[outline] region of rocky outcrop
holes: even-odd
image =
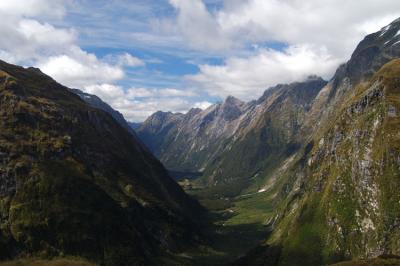
[[[400,252],[398,227],[400,214],[399,194],[394,188],[400,185],[399,159],[400,148],[398,131],[400,124],[397,115],[399,105],[400,69],[398,37],[397,33],[400,29],[400,21],[396,20],[380,31],[366,37],[360,44],[349,61],[339,68],[332,80],[323,88],[315,99],[300,131],[310,134],[302,148],[295,153],[291,162],[275,179],[279,181],[266,187],[267,191],[276,189],[280,191],[275,199],[276,211],[269,219],[273,234],[265,241],[268,247],[281,250],[274,265],[326,265],[337,261],[377,257]],[[258,261],[249,254],[246,261]]]

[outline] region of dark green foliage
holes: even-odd
[[[44,256],[73,255],[83,256],[91,260],[109,265],[134,265],[142,262],[155,263],[164,252],[178,250],[194,241],[199,224],[198,215],[202,214],[202,208],[184,192],[170,177],[159,161],[152,156],[133,136],[106,112],[89,106],[76,95],[35,69],[26,69],[0,62],[0,175],[2,182],[0,186],[0,234],[1,258],[8,258],[18,255],[38,254]]]

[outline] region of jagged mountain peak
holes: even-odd
[[[305,82],[310,81],[320,80],[324,80],[323,78],[317,75],[310,75],[306,78]]]
[[[395,38],[400,36],[400,18],[399,18],[395,20],[388,25],[384,27],[379,31],[377,32],[381,38]]]
[[[171,117],[177,116],[181,116],[184,114],[178,113],[174,113],[170,111],[158,111],[149,117],[153,120],[157,119],[158,120],[162,120],[167,119]]]
[[[198,170],[202,169],[218,155],[226,149],[224,141],[231,137],[238,138],[259,124],[263,124],[266,112],[276,113],[281,107],[294,113],[298,111],[305,112],[313,99],[327,82],[316,76],[310,76],[307,80],[288,84],[281,84],[267,90],[262,98],[247,103],[233,96],[229,96],[222,102],[212,105],[205,110],[195,109],[190,110],[182,119],[170,120],[157,126],[150,124],[145,124],[138,130],[138,134],[169,168],[177,170],[182,169],[189,169]],[[295,132],[301,119],[286,115],[285,126],[287,126],[286,132]],[[268,96],[273,96],[267,101],[263,102]]]
[[[238,106],[244,104],[244,102],[237,98],[231,95],[230,95],[228,96],[227,96],[223,104],[235,105]]]
[[[186,116],[192,117],[192,116],[196,115],[201,112],[204,111],[200,108],[191,108],[186,114]]]
[[[319,90],[328,83],[321,77],[314,75],[310,75],[304,81],[294,82],[286,84],[279,84],[275,86],[271,87],[264,91],[263,95],[257,100],[257,104],[263,103],[264,102],[277,91],[285,91],[288,93],[295,93],[299,95],[310,95],[310,93],[313,95],[314,90]]]

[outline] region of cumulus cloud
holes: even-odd
[[[12,63],[37,66],[45,73],[51,76],[59,82],[68,86],[80,88],[89,84],[115,81],[124,77],[124,73],[121,65],[117,64],[113,65],[98,59],[94,54],[88,53],[81,49],[77,44],[77,32],[71,28],[64,28],[56,27],[48,23],[40,22],[39,19],[47,18],[58,19],[62,19],[65,13],[64,1],[52,0],[16,0],[12,1],[0,1],[0,14],[2,17],[2,25],[0,28],[0,55],[2,59]],[[123,65],[141,64],[139,60],[128,54],[123,54],[120,60]]]
[[[155,112],[161,110],[166,111],[179,112],[183,113],[193,107],[204,108],[208,107],[211,103],[205,102],[196,102],[196,98],[193,97],[198,95],[194,92],[170,88],[163,88],[159,89],[151,88],[136,88],[124,89],[120,86],[109,84],[99,84],[84,87],[84,91],[91,94],[95,94],[112,106],[115,109],[124,114],[125,118],[131,121],[144,121],[149,116]]]
[[[199,108],[204,110],[208,108],[208,107],[212,105],[213,104],[207,101],[200,101],[202,102],[197,102],[192,106],[195,108]]]
[[[142,88],[131,88],[127,90],[127,94],[129,98],[133,98],[137,99],[138,98],[159,97],[190,97],[197,96],[197,93],[192,90],[188,89],[182,90],[183,89],[167,88],[158,89]]]
[[[64,1],[60,0],[13,0],[11,1],[0,1],[0,13],[4,15],[21,16],[36,16],[40,15],[48,17],[61,17],[65,14],[65,10]]]
[[[238,97],[245,100],[251,100],[261,95],[265,89],[279,83],[299,81],[304,79],[311,74],[318,75],[329,79],[331,74],[339,63],[338,59],[331,56],[323,49],[319,50],[310,46],[304,45],[302,46],[291,46],[282,51],[278,51],[271,49],[260,49],[255,55],[248,57],[234,57],[227,59],[224,65],[200,65],[200,73],[195,75],[187,76],[187,80],[204,89],[211,95],[224,97],[231,95]]]
[[[278,83],[285,83],[303,79],[309,75],[314,74],[330,78],[337,66],[348,59],[358,43],[365,35],[378,30],[383,26],[389,23],[400,15],[400,2],[391,0],[366,0],[362,2],[341,0],[312,0],[308,1],[292,0],[261,0],[225,1],[221,8],[213,12],[206,9],[203,0],[170,0],[171,4],[177,11],[176,25],[175,29],[183,35],[191,46],[204,52],[214,51],[225,56],[225,62],[221,65],[199,65],[200,70],[199,74],[187,76],[186,79],[198,87],[206,90],[209,94],[224,97],[228,95],[233,95],[246,100],[253,99],[261,94],[263,90]],[[268,43],[276,43],[283,44],[284,49],[268,49]],[[248,47],[253,47],[254,51],[250,52]]]
[[[177,10],[176,26],[194,47],[215,50],[224,50],[233,46],[267,42],[271,41],[287,43],[291,45],[310,44],[327,48],[334,56],[347,57],[357,43],[364,35],[376,30],[400,16],[400,2],[391,0],[366,0],[362,2],[341,0],[312,0],[308,1],[292,0],[260,0],[226,1],[221,9],[212,13],[207,10],[202,0],[170,0],[170,4]]]
[[[43,21],[58,21],[60,26],[64,24],[65,8],[66,1],[58,0],[15,0],[11,1],[0,1],[0,14],[2,18],[2,27],[0,27],[0,58],[12,63],[36,66],[59,82],[67,86],[82,89],[87,92],[98,96],[125,115],[130,120],[143,120],[152,113],[158,110],[167,110],[177,112],[183,112],[191,108],[194,100],[190,98],[198,95],[190,90],[181,90],[174,88],[164,88],[160,89],[148,88],[124,88],[114,84],[125,77],[124,68],[135,68],[145,66],[145,62],[129,53],[125,52],[107,55],[101,58],[92,53],[87,52],[79,47],[78,33],[75,29],[57,26]]]
[[[0,50],[4,57],[3,59],[16,63],[27,62],[32,62],[47,55],[56,54],[62,51],[64,47],[68,47],[74,43],[76,39],[75,31],[70,29],[62,29],[56,28],[47,23],[41,23],[36,20],[16,17],[6,17],[2,17],[2,25],[0,28],[0,34],[2,37],[0,40]]]
[[[0,58],[13,63],[37,66],[61,83],[69,86],[83,89],[99,96],[132,120],[138,121],[158,110],[185,111],[193,107],[207,107],[212,96],[222,97],[233,95],[245,100],[255,99],[267,88],[276,84],[301,80],[313,73],[329,79],[337,65],[348,58],[358,42],[368,33],[375,31],[400,15],[400,2],[392,0],[366,0],[362,2],[342,0],[217,0],[170,0],[164,4],[174,7],[175,11],[163,13],[157,4],[142,3],[127,11],[126,3],[121,1],[97,8],[94,13],[92,4],[61,0],[14,0],[0,2],[0,15],[2,19],[0,46]],[[168,75],[163,70],[159,72],[147,66],[160,61],[147,58],[153,53],[162,53],[167,50],[168,56],[162,58],[174,67],[178,58],[197,63],[200,72],[185,77],[183,85],[190,89],[176,89],[181,85],[178,74]],[[117,53],[100,57],[81,48],[83,31],[85,46],[97,45],[101,41],[101,47],[116,48]],[[65,16],[69,10],[68,5],[74,6],[73,12],[85,15],[85,21],[68,21],[71,16]],[[121,12],[122,8],[127,12],[137,12],[130,18],[125,18],[112,23],[116,11]],[[141,54],[142,59],[124,51],[132,51],[131,44],[151,52]],[[114,84],[127,84],[127,81],[138,82],[138,88],[124,88]],[[149,74],[153,80],[147,83],[136,76]],[[276,49],[267,48],[272,44],[279,44]],[[157,9],[151,19],[152,8]],[[215,7],[214,3],[224,3]],[[147,87],[161,87],[156,89]]]
[[[73,29],[57,28],[47,23],[38,22],[37,17],[44,18],[58,19],[62,18],[65,13],[65,7],[63,1],[56,0],[52,1],[48,0],[15,0],[13,1],[0,1],[0,14],[2,21],[0,29],[0,34],[2,37],[0,40],[0,53],[3,59],[15,63],[32,63],[39,57],[59,52],[65,46],[71,45],[76,39],[76,33]]]
[[[215,19],[208,11],[204,3],[198,0],[169,0],[170,4],[179,12],[176,21],[176,28],[187,40],[192,47],[200,49],[204,49],[221,50],[230,47],[234,42],[227,38],[221,28],[219,23]]]
[[[242,2],[234,1],[219,13],[216,18],[224,31],[235,37],[239,34],[249,41],[259,42],[264,41],[278,41],[293,44],[301,44],[306,43],[325,47],[332,55],[343,58],[348,57],[355,46],[365,35],[377,30],[400,15],[400,2],[389,0],[366,0],[362,2],[341,0],[324,0],[298,1],[286,0],[282,1],[274,0],[251,0]],[[361,27],[367,23],[375,23],[375,27]]]
[[[76,46],[72,46],[65,54],[50,57],[45,59],[38,63],[39,68],[45,73],[51,76],[59,82],[71,87],[81,88],[88,85],[114,81],[124,78],[124,71],[119,67],[110,65],[100,61],[94,54],[87,53]]]

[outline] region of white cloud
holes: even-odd
[[[127,90],[127,94],[128,98],[132,99],[139,98],[145,98],[154,96],[154,91],[150,89],[144,88],[131,88]]]
[[[329,78],[338,64],[347,59],[359,41],[368,33],[375,31],[400,15],[400,1],[390,0],[366,0],[362,2],[342,0],[225,0],[220,8],[208,11],[205,3],[223,2],[219,0],[168,0],[176,11],[160,19],[161,7],[153,3],[127,4],[121,1],[96,8],[90,2],[84,3],[66,0],[0,0],[0,15],[2,19],[0,30],[0,58],[16,64],[39,66],[46,73],[65,85],[84,89],[99,96],[126,115],[129,120],[141,120],[156,110],[185,111],[193,107],[207,107],[210,103],[202,97],[206,94],[223,97],[233,95],[246,100],[256,98],[268,87],[280,83],[301,80],[312,73]],[[149,59],[136,57],[128,52],[99,57],[80,48],[78,44],[83,42],[88,46],[96,46],[100,41],[102,46],[121,50],[132,51],[132,47],[159,52],[159,50],[186,61],[203,62],[214,55],[224,60],[223,64],[201,64],[199,73],[186,77],[191,89],[173,89],[177,76],[168,76],[168,88],[157,89],[144,87],[126,89],[114,84],[121,79],[128,78],[123,71],[128,67],[137,67],[139,71],[132,74],[150,73],[144,66],[151,63]],[[67,4],[73,6],[74,11],[86,20],[66,21]],[[134,18],[116,19],[115,24],[111,23],[120,9],[113,6],[121,7],[130,14],[135,14]],[[287,48],[279,51],[263,48],[270,42],[284,43]],[[162,79],[163,72],[152,75]],[[153,80],[151,87],[160,85]],[[64,25],[76,25],[74,29]],[[158,10],[152,15],[152,8]]]
[[[160,110],[184,113],[193,107],[203,108],[207,107],[211,104],[207,102],[196,102],[194,98],[190,98],[197,95],[193,92],[189,92],[172,88],[163,88],[159,89],[149,88],[132,88],[125,90],[119,86],[105,83],[83,87],[85,92],[96,95],[109,104],[115,109],[119,111],[130,121],[144,121],[149,116],[155,112]]]
[[[392,0],[366,0],[362,2],[342,0],[311,0],[307,1],[295,0],[261,0],[225,1],[222,8],[212,13],[207,10],[202,0],[170,0],[170,4],[177,10],[178,14],[175,22],[175,26],[193,47],[205,50],[220,50],[223,54],[227,49],[254,43],[273,42],[282,42],[291,45],[299,45],[308,44],[327,48],[328,52],[342,59],[349,56],[357,43],[363,36],[387,24],[400,15],[400,2]],[[375,24],[375,27],[362,27],[367,24]]]
[[[12,63],[25,63],[32,64],[38,58],[44,55],[54,54],[61,50],[64,46],[69,45],[76,40],[76,34],[72,29],[56,28],[49,24],[40,22],[35,18],[39,17],[42,18],[61,19],[65,13],[65,1],[57,0],[14,0],[12,1],[0,1],[0,16],[2,20],[0,30],[0,52],[1,58]]]
[[[123,99],[125,99],[125,92],[120,86],[104,83],[105,84],[101,84],[85,86],[83,90],[88,93],[93,94],[99,97],[104,101],[110,104],[111,104],[115,101],[117,101],[122,98]]]
[[[56,47],[59,45],[72,44],[75,40],[75,32],[72,30],[56,29],[51,25],[47,23],[42,24],[35,20],[29,19],[21,19],[15,31],[20,34],[29,44],[33,44],[40,47],[44,46],[49,48]]]
[[[271,41],[278,41],[292,44],[302,44],[306,43],[326,47],[330,53],[342,59],[348,57],[363,36],[378,28],[364,28],[359,26],[366,23],[379,22],[381,27],[387,24],[400,15],[400,2],[391,0],[366,0],[362,2],[342,0],[312,0],[308,1],[292,0],[250,0],[248,1],[233,1],[217,14],[215,18],[228,35],[239,39],[240,35],[246,41],[256,42]]]
[[[167,110],[177,112],[184,112],[193,106],[194,100],[189,98],[198,95],[191,90],[181,90],[174,88],[164,88],[160,89],[148,88],[134,88],[126,89],[113,83],[125,77],[124,67],[136,67],[145,66],[145,62],[129,53],[111,54],[99,59],[95,54],[84,51],[78,45],[78,33],[75,29],[56,26],[45,21],[59,22],[58,25],[65,25],[63,18],[66,11],[65,7],[66,1],[60,0],[14,0],[12,1],[0,1],[0,14],[2,18],[2,25],[0,29],[0,58],[12,63],[36,66],[59,82],[70,87],[80,88],[89,93],[97,95],[116,109],[120,111],[130,120],[143,120],[152,113],[158,110]]]
[[[143,101],[129,101],[127,100],[119,102],[114,105],[116,109],[123,113],[126,118],[131,121],[144,121],[148,117],[155,112],[160,110],[184,113],[193,107],[193,102],[187,99],[179,97],[171,97],[167,98],[150,98]]]
[[[81,88],[88,85],[114,81],[124,78],[124,71],[119,66],[112,66],[101,61],[93,54],[88,53],[73,45],[65,54],[50,57],[45,59],[38,63],[39,68],[45,73],[49,75],[59,82],[71,87]]]
[[[204,3],[199,0],[169,0],[170,4],[177,9],[178,13],[176,24],[176,30],[180,32],[189,42],[192,47],[200,49],[204,49],[221,50],[230,47],[234,42],[225,36],[223,31],[221,30],[220,25],[208,11]],[[170,25],[170,27],[174,27]]]
[[[202,102],[197,102],[192,106],[195,108],[199,108],[204,110],[208,108],[208,107],[212,105],[213,104],[207,101],[200,101]]]
[[[199,74],[187,76],[188,81],[193,83],[207,91],[210,95],[214,95],[224,97],[231,95],[238,97],[245,100],[250,100],[260,96],[264,90],[271,86],[281,83],[287,83],[302,80],[311,74],[318,75],[328,79],[340,61],[332,57],[323,49],[319,50],[309,46],[292,46],[281,52],[270,49],[260,49],[257,54],[249,57],[233,57],[228,59],[224,65],[201,65]]]
[[[123,53],[125,54],[119,56],[119,64],[122,65],[133,67],[139,66],[143,66],[144,64],[144,62],[138,58],[131,55],[127,53]]]
[[[2,18],[2,24],[0,28],[0,34],[3,38],[0,38],[0,50],[4,57],[2,58],[13,63],[30,62],[34,62],[38,59],[53,54],[57,54],[67,47],[71,46],[76,41],[76,34],[74,30],[56,28],[49,24],[45,23],[40,23],[37,20],[6,16]]]
[[[0,3],[0,13],[7,15],[18,16],[34,16],[43,15],[49,17],[62,17],[65,13],[64,0],[11,0],[13,1],[2,0]]]
[[[160,97],[188,97],[197,96],[197,95],[194,91],[187,89],[184,90],[172,88],[153,89],[143,88],[131,88],[127,90],[127,93],[128,97],[133,99],[136,98]]]
[[[110,64],[99,59],[93,54],[88,53],[82,50],[77,44],[77,33],[74,29],[57,27],[45,22],[39,22],[44,18],[51,18],[59,21],[65,13],[65,1],[51,0],[14,0],[12,1],[0,1],[0,14],[2,17],[2,24],[0,28],[0,58],[11,63],[26,65],[33,65],[39,67],[45,73],[51,76],[61,83],[68,86],[80,88],[91,84],[115,81],[124,77],[123,66],[118,64],[114,65]],[[141,64],[139,60],[128,54],[124,54],[121,58],[123,65]]]
[[[196,93],[192,91],[187,89],[185,90],[180,90],[172,88],[166,88],[157,91],[157,94],[162,97],[187,97],[194,96],[198,95]]]
[[[121,66],[125,66],[134,67],[144,66],[146,64],[142,60],[136,57],[135,57],[128,53],[121,53],[123,54],[114,55],[112,54],[108,55],[104,58],[107,62]]]
[[[338,65],[348,59],[358,43],[363,39],[365,35],[376,31],[396,18],[400,16],[400,1],[388,0],[366,0],[362,2],[342,0],[311,0],[307,1],[297,0],[225,0],[223,6],[218,10],[211,12],[205,8],[204,0],[170,0],[170,4],[178,11],[174,29],[187,39],[189,45],[206,53],[213,51],[225,56],[225,63],[221,65],[199,65],[200,73],[186,77],[194,85],[205,90],[210,94],[222,97],[233,95],[245,100],[253,99],[260,95],[265,89],[278,83],[285,83],[303,79],[308,75],[315,74],[330,78]],[[266,43],[283,43],[288,48],[279,50],[264,49]],[[248,47],[254,47],[252,53]]]

